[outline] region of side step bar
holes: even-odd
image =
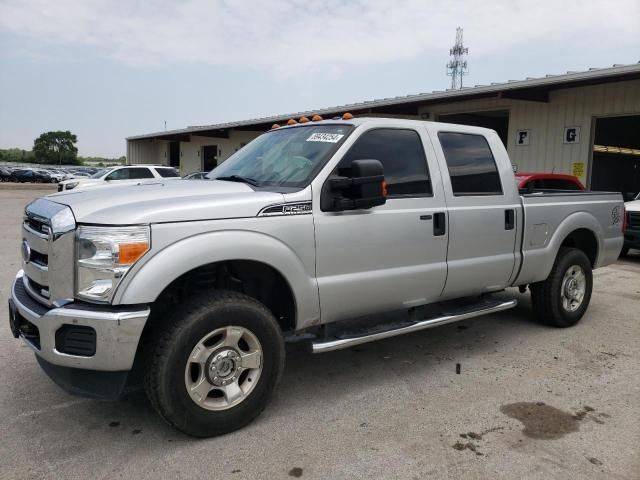
[[[420,321],[394,329],[349,338],[325,340],[312,343],[312,353],[323,353],[343,349],[362,344],[434,327],[454,322],[514,308],[517,304],[517,300],[514,299],[489,306],[484,306],[475,310],[471,310],[464,313],[445,315]]]

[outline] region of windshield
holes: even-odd
[[[325,125],[314,125],[274,130],[262,135],[244,147],[207,175],[208,179],[225,179],[235,181],[243,181],[257,187],[270,186],[303,188],[308,184],[353,129],[353,126],[346,124],[340,125],[329,124]]]
[[[104,168],[106,169],[103,169],[97,171],[97,172],[90,176],[90,178],[100,178],[105,175],[113,169]]]

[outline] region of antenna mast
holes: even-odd
[[[452,77],[451,84],[451,89],[461,89],[463,85],[463,76],[467,74],[467,62],[465,57],[469,50],[463,46],[463,29],[459,27],[456,30],[456,43],[450,50],[450,56],[454,58],[447,63],[447,75]]]

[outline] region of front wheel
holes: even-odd
[[[591,263],[585,253],[578,249],[562,247],[559,252],[550,274],[546,280],[531,285],[531,296],[534,315],[538,321],[556,327],[567,327],[575,325],[583,316],[589,304],[592,292],[593,282]]]
[[[270,311],[255,299],[235,292],[219,291],[213,293],[188,299],[186,306],[177,308],[158,332],[152,342],[153,351],[147,364],[145,379],[145,391],[156,411],[171,425],[187,434],[198,437],[208,437],[227,433],[245,426],[261,413],[268,403],[284,368],[284,344],[279,325]]]

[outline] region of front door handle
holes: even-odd
[[[434,236],[440,236],[445,235],[446,231],[446,217],[444,212],[437,212],[439,213],[434,213],[433,218],[433,230]]]
[[[505,211],[505,230],[513,230],[515,227],[515,210],[513,209],[508,209],[506,210]]]

